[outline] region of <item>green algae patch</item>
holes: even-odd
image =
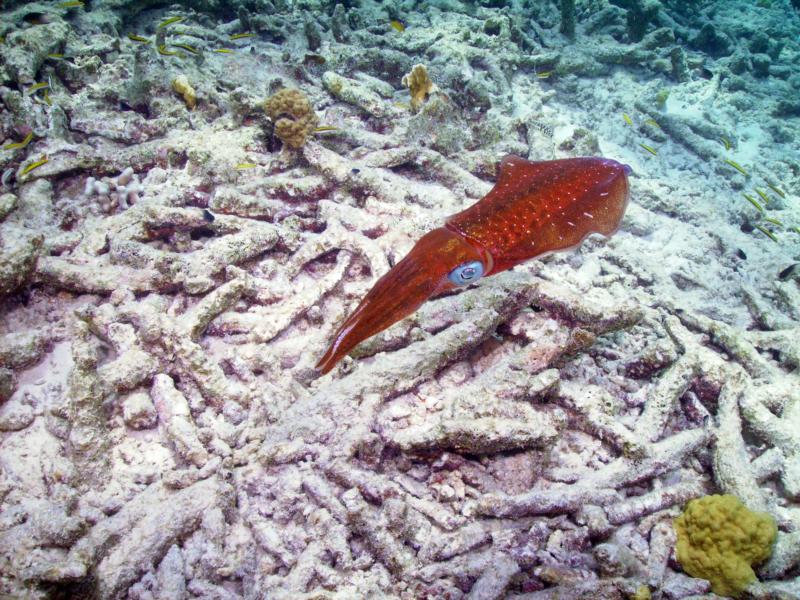
[[[694,577],[706,579],[711,583],[713,592],[719,595],[737,597],[749,584],[757,579],[752,567],[764,561],[770,556],[777,532],[775,521],[769,514],[750,511],[734,495],[711,495],[688,502],[685,511],[673,522],[677,535],[677,558],[686,573]]]

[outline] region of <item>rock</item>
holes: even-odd
[[[48,345],[49,335],[42,330],[32,329],[11,334],[0,335],[0,367],[19,369],[34,364],[40,360]]]
[[[42,245],[43,235],[19,227],[5,226],[2,230],[2,237],[0,237],[0,296],[12,293],[24,285],[30,276],[35,264],[39,249]]]
[[[765,54],[757,54],[752,57],[752,67],[754,76],[763,78],[769,76],[769,71],[772,61],[769,55]]]
[[[17,205],[17,198],[14,194],[10,193],[5,193],[0,196],[0,220],[3,220],[9,214],[16,209]]]
[[[32,407],[17,400],[14,400],[0,406],[0,431],[19,431],[29,426],[33,421],[35,417]]]
[[[15,388],[15,383],[13,371],[5,368],[0,368],[0,402],[7,400],[11,395]]]
[[[695,49],[707,52],[713,56],[725,56],[730,54],[732,44],[730,39],[724,34],[718,32],[714,26],[710,23],[706,23],[701,29],[699,33],[691,40],[690,45]]]
[[[155,407],[149,395],[143,392],[137,392],[128,396],[122,403],[123,413],[123,419],[127,425],[133,429],[139,430],[153,428],[157,422],[157,415]]]

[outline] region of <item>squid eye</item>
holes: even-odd
[[[456,285],[466,285],[475,282],[483,275],[484,271],[483,264],[479,261],[471,261],[460,265],[450,272],[448,276],[449,280]]]

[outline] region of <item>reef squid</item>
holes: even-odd
[[[507,270],[521,263],[544,254],[576,247],[593,232],[609,237],[618,229],[629,199],[628,175],[631,167],[610,159],[591,157],[532,162],[516,156],[506,156],[500,164],[497,181],[489,193],[472,206],[446,219],[444,226],[432,230],[420,238],[407,255],[382,276],[337,330],[329,347],[316,366],[321,373],[327,373],[356,345],[416,311],[427,299],[458,287],[472,284],[481,278]]]

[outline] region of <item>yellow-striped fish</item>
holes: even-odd
[[[20,142],[15,142],[9,143],[3,146],[2,150],[13,150],[25,148],[30,142],[33,138],[33,133],[31,132]]]
[[[748,173],[741,165],[734,161],[729,159],[726,159],[722,162],[724,162],[742,174],[742,175],[746,176],[750,175]]]
[[[142,43],[150,43],[150,39],[135,34],[129,33],[127,35],[128,39],[135,42]]]
[[[60,8],[73,8],[82,7],[86,4],[80,0],[70,0],[61,3],[57,6]]]
[[[234,40],[242,39],[247,38],[254,37],[257,35],[256,34],[248,32],[244,33],[239,33],[233,34],[229,36],[229,39]]]
[[[254,163],[240,163],[233,167],[237,170],[245,170],[252,169],[258,167],[258,165]]]
[[[631,117],[626,113],[622,112],[622,116],[626,124],[630,125],[628,126],[633,126],[633,121]]]
[[[761,204],[754,198],[750,195],[746,193],[742,193],[743,197],[755,207],[759,212],[763,213],[765,211],[764,210]]]
[[[755,225],[755,228],[762,232],[762,233],[768,237],[774,242],[778,243],[778,238],[775,236],[773,232],[768,229],[764,227],[759,225]]]
[[[648,145],[647,145],[643,143],[639,143],[640,146],[645,150],[651,154],[655,156],[657,155],[657,150]]]
[[[785,192],[781,189],[776,186],[769,183],[767,183],[767,186],[771,189],[779,196],[782,198],[786,198]]]
[[[172,46],[178,47],[186,50],[192,54],[198,55],[200,52],[198,49],[188,44],[182,43],[173,43]]]
[[[27,165],[21,170],[20,175],[25,175],[47,163],[49,160],[45,154],[41,159],[33,163]]]
[[[172,51],[167,49],[165,44],[164,44],[157,46],[157,50],[160,54],[168,56],[180,56],[180,53],[176,51]]]
[[[162,28],[183,21],[185,18],[182,16],[175,16],[162,21],[158,26],[158,28]]]
[[[32,85],[26,88],[25,92],[28,94],[34,93],[39,90],[44,89],[49,87],[49,82],[40,82]]]
[[[213,51],[217,53],[224,54],[229,54],[234,53],[234,50],[226,48],[220,48],[218,49],[214,49]]]
[[[389,23],[391,27],[400,33],[404,32],[406,28],[404,24],[401,21],[397,20],[391,20]]]

